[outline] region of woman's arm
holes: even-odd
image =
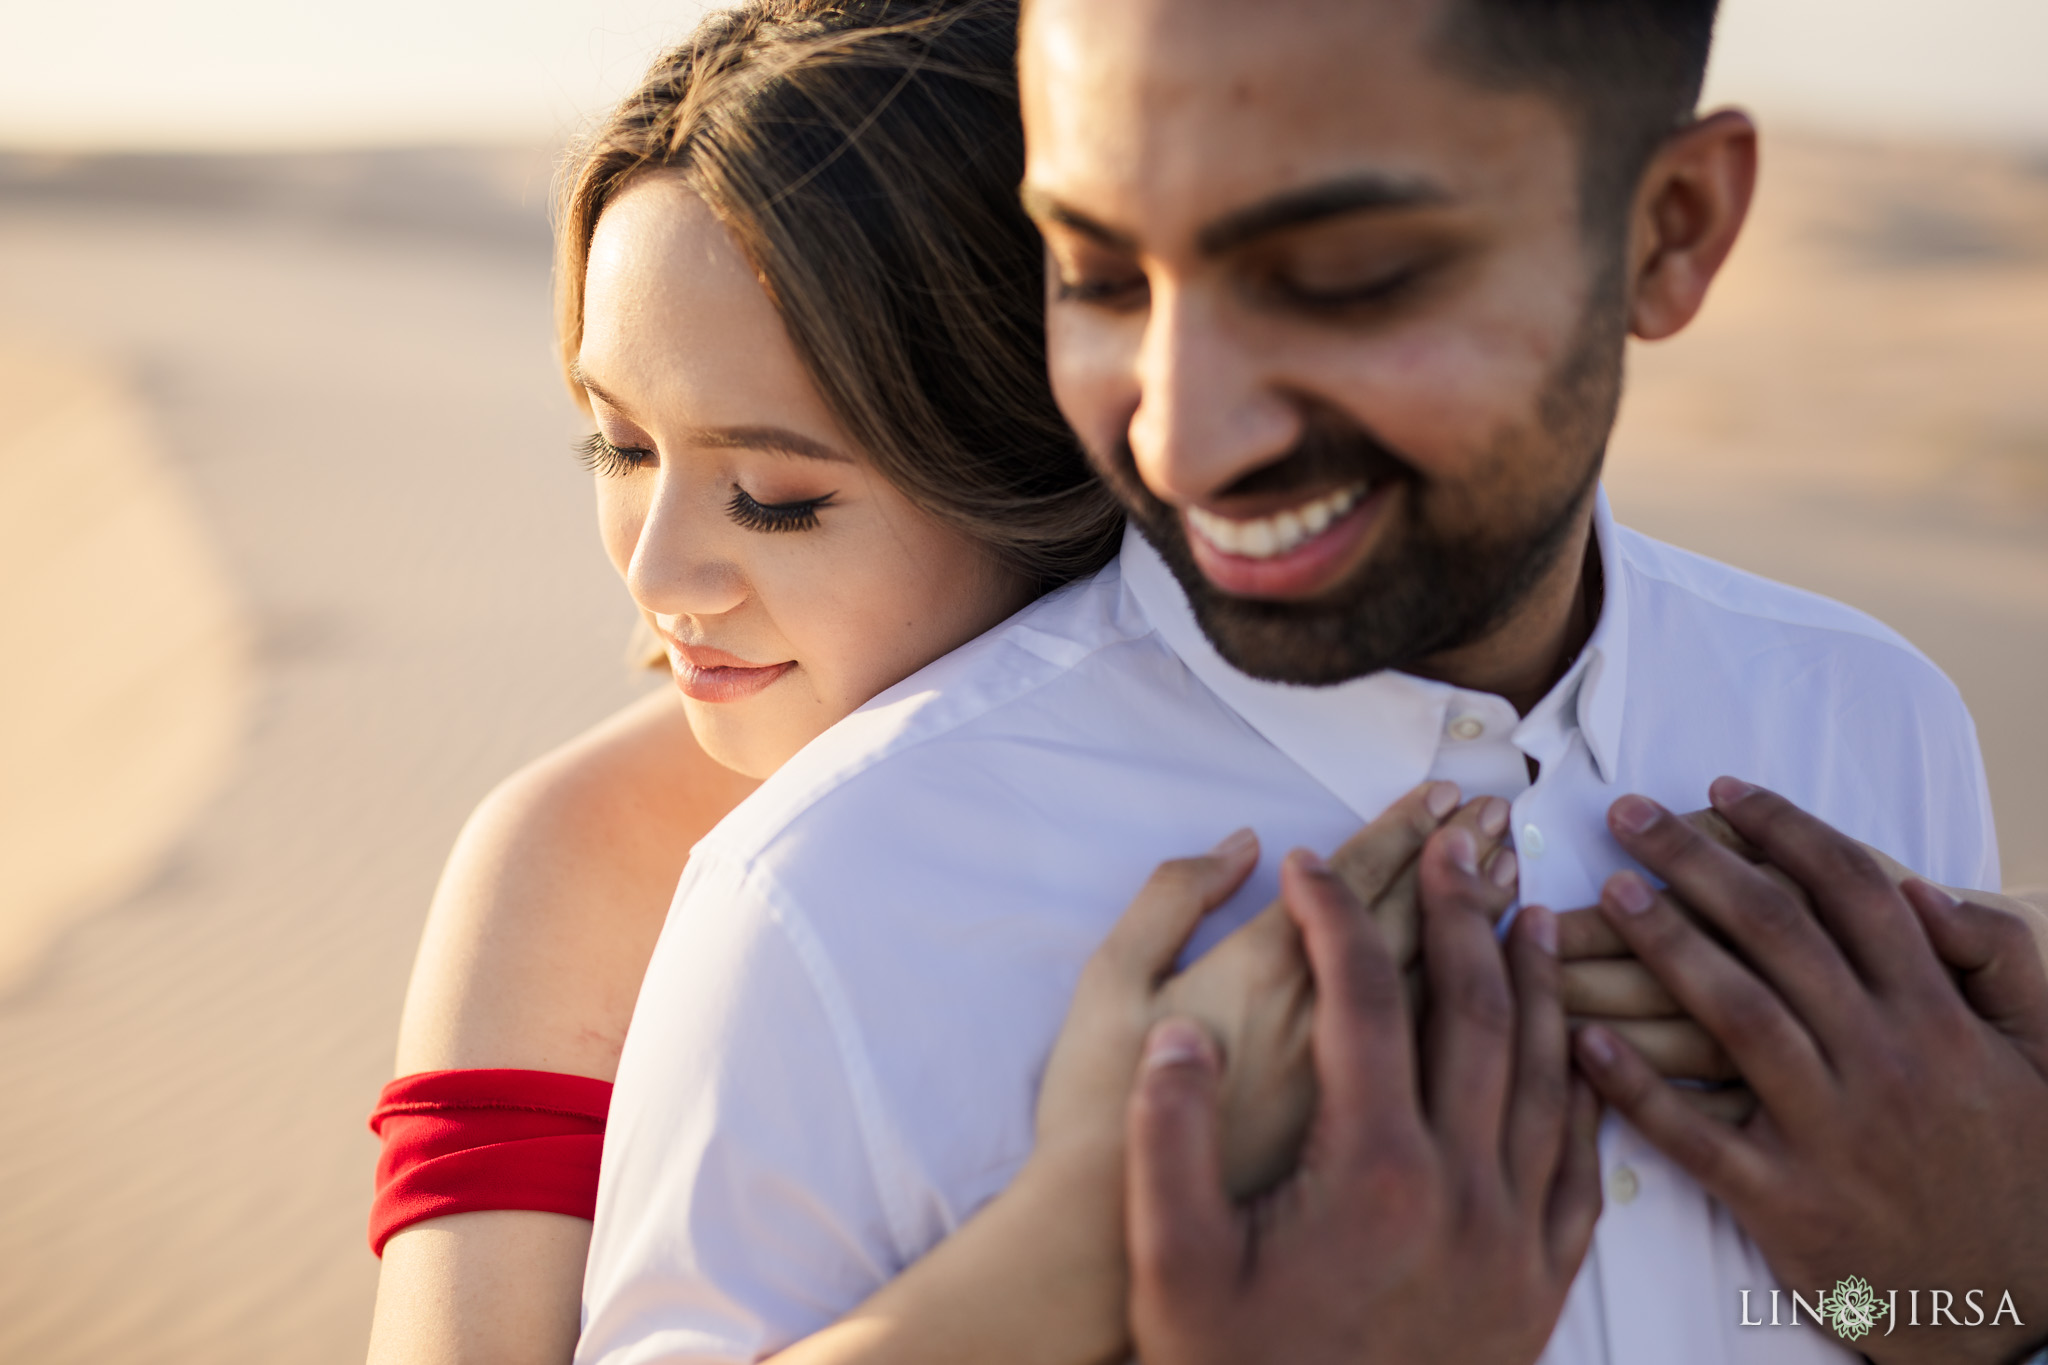
[[[464,1213],[420,1222],[394,1235],[387,1243],[380,1272],[369,1354],[370,1365],[422,1365],[426,1362],[505,1362],[509,1365],[567,1365],[578,1333],[581,1285],[592,1225],[585,1219],[528,1210],[497,1210]]]
[[[507,780],[480,805],[457,841],[429,912],[400,1030],[397,1075],[446,1069],[513,1068],[611,1079],[644,970],[690,847],[757,784],[711,762],[694,743],[674,692],[663,687]],[[456,1214],[410,1225],[386,1242],[370,1348],[372,1365],[477,1361],[508,1365],[562,1365],[573,1351],[590,1223],[565,1215],[517,1209]]]

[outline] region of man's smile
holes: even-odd
[[[1354,570],[1371,531],[1381,521],[1394,481],[1373,483],[1361,480],[1330,491],[1313,499],[1255,517],[1232,517],[1198,506],[1185,507],[1182,514],[1188,543],[1198,568],[1215,587],[1234,596],[1271,599],[1302,599],[1316,596],[1338,585]]]

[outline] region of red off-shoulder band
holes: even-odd
[[[417,1221],[462,1212],[512,1209],[551,1212],[589,1219],[594,1213],[602,1138],[613,1086],[609,1082],[563,1073],[508,1069],[425,1071],[387,1083],[368,1122],[382,1140],[369,1232],[372,1250],[380,1256],[388,1237]]]

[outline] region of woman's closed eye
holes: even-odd
[[[587,470],[600,477],[616,477],[635,471],[654,458],[655,452],[647,448],[615,446],[599,432],[595,432],[575,445],[580,461]]]
[[[835,494],[830,493],[814,498],[778,503],[761,503],[735,484],[732,498],[727,505],[728,514],[735,523],[749,530],[764,532],[803,531],[814,529],[819,525],[819,512],[832,504]]]
[[[1092,274],[1059,270],[1053,276],[1055,301],[1118,309],[1132,308],[1143,302],[1147,292],[1148,281],[1142,273]]]

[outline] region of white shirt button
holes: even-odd
[[[1545,839],[1540,829],[1534,823],[1523,825],[1518,843],[1520,851],[1527,856],[1540,857],[1545,851]]]
[[[1469,741],[1481,737],[1485,731],[1485,724],[1475,717],[1465,716],[1454,720],[1449,727],[1451,735],[1457,739]]]
[[[1631,1165],[1623,1164],[1614,1168],[1609,1177],[1608,1184],[1610,1197],[1616,1205],[1628,1205],[1634,1201],[1640,1190],[1640,1178]]]

